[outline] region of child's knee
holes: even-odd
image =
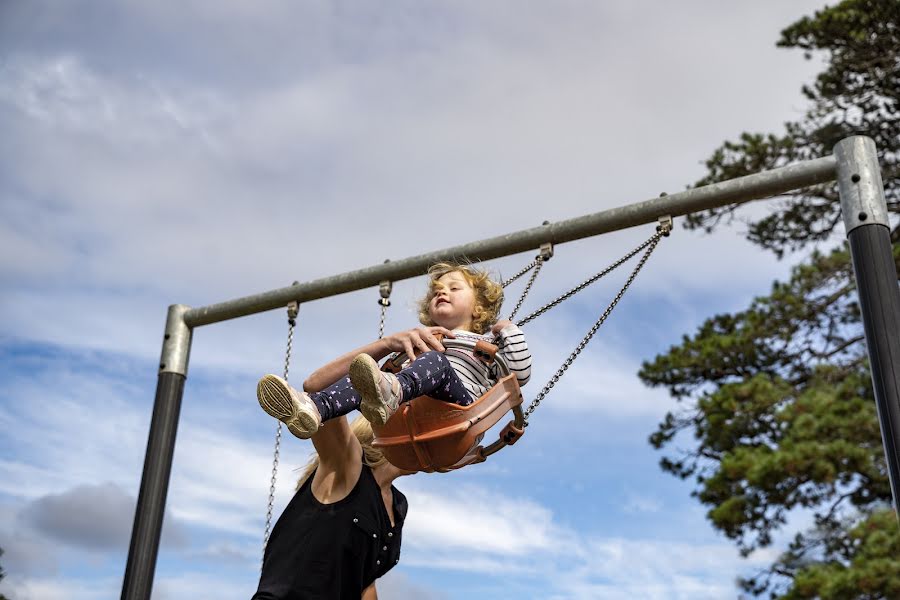
[[[432,363],[439,362],[444,359],[444,355],[440,352],[435,350],[431,350],[420,355],[416,357],[415,362]]]

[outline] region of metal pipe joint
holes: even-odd
[[[159,367],[159,373],[167,372],[180,374],[186,377],[187,373],[192,335],[192,329],[186,324],[184,316],[192,307],[180,304],[169,306]]]
[[[884,189],[874,141],[870,138],[862,136],[853,136],[840,141],[834,148],[842,212],[847,234],[862,225],[882,225],[890,228],[884,195]]]

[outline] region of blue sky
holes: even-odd
[[[180,3],[35,0],[0,5],[0,395],[0,562],[7,573],[0,591],[14,599],[105,599],[119,595],[150,420],[166,306],[176,303],[200,306],[528,228],[678,191],[703,175],[702,162],[721,141],[745,131],[773,131],[803,113],[800,89],[818,66],[774,45],[781,27],[821,6],[818,2],[433,2],[381,3],[189,0]],[[685,483],[661,472],[647,437],[674,403],[664,391],[645,389],[635,377],[641,363],[664,351],[713,313],[740,309],[785,274],[795,257],[780,262],[745,243],[739,221],[713,235],[677,230],[660,247],[608,323],[536,412],[524,440],[483,464],[449,475],[419,475],[398,481],[411,505],[401,564],[378,584],[384,598],[725,598],[737,596],[734,579],[773,558],[769,550],[742,560],[730,542],[712,530]],[[273,311],[195,331],[153,598],[248,598],[258,575],[275,425],[253,397],[258,376],[281,370],[286,332],[285,311]],[[301,306],[291,377],[298,381],[321,363],[378,336],[378,292],[374,289]],[[529,402],[596,319],[628,274],[624,269],[525,328],[536,360],[533,382],[523,390]],[[651,235],[647,227],[563,245],[545,269],[522,314],[586,278]],[[275,512],[283,509],[312,445],[285,438]],[[396,283],[386,329],[411,328],[422,280]],[[510,276],[532,258],[527,253],[488,264],[500,276]]]

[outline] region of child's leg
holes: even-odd
[[[314,435],[323,421],[344,415],[360,406],[360,396],[350,384],[349,378],[345,377],[323,391],[309,394],[291,387],[284,379],[275,375],[266,375],[259,382],[257,388],[257,397],[262,408],[269,414],[285,423],[292,434],[302,439],[307,439]]]
[[[432,351],[423,354],[418,357],[407,367],[397,374],[398,379],[403,390],[403,401],[425,395],[441,400],[464,406],[471,404],[473,399],[465,388],[460,378],[444,354],[436,351]]]
[[[390,417],[399,407],[399,403],[424,395],[465,406],[473,402],[458,376],[444,355],[438,352],[427,352],[416,359],[406,368],[396,375],[382,372],[372,357],[366,354],[360,354],[350,363],[349,376],[353,386],[359,393],[361,400],[359,407],[364,416],[374,425],[380,426],[385,424]]]
[[[344,377],[322,391],[309,394],[310,398],[315,404],[319,411],[323,421],[325,421],[348,414],[359,407],[361,399],[358,393],[351,384],[349,377]]]

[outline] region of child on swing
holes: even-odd
[[[484,272],[463,264],[439,263],[429,268],[429,289],[419,305],[419,319],[423,326],[383,338],[335,359],[311,375],[304,384],[304,390],[322,390],[310,393],[293,389],[283,378],[266,374],[258,383],[257,394],[260,405],[269,414],[285,423],[292,434],[301,439],[308,439],[316,433],[323,422],[345,415],[358,408],[365,418],[374,425],[383,426],[401,403],[423,395],[465,406],[475,401],[496,382],[489,368],[469,351],[454,349],[446,352],[436,333],[448,338],[492,341],[492,336],[500,337],[499,350],[522,386],[530,379],[531,357],[522,331],[509,320],[497,320],[503,297],[502,287]],[[380,371],[377,361],[395,352],[405,352],[411,361],[396,375]]]

